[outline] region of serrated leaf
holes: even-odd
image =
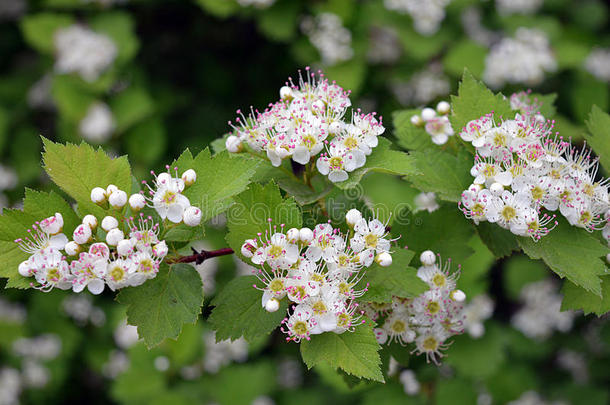
[[[311,340],[300,342],[301,354],[305,363],[309,369],[321,363],[326,363],[335,368],[339,368],[351,375],[381,382],[385,382],[380,368],[381,362],[378,351],[380,347],[376,340],[370,322],[356,327],[354,332],[346,332],[341,334],[327,333],[311,336]]]
[[[601,276],[601,291],[602,297],[589,292],[582,288],[567,280],[564,283],[561,291],[564,297],[563,298],[561,309],[566,310],[570,309],[575,310],[582,310],[586,314],[594,313],[599,316],[601,316],[610,311],[610,275]]]
[[[202,223],[227,210],[233,202],[233,197],[246,189],[260,162],[238,155],[232,155],[225,151],[212,156],[208,147],[194,157],[188,149],[184,152],[174,164],[181,173],[188,169],[193,169],[197,174],[197,181],[185,190],[184,195],[188,197],[192,205],[198,206],[202,211]]]
[[[84,142],[79,145],[69,143],[65,145],[53,142],[43,137],[44,150],[43,155],[44,168],[52,180],[78,203],[78,211],[84,214],[92,214],[99,218],[104,217],[109,212],[91,201],[90,196],[91,190],[95,187],[105,188],[110,184],[114,184],[120,189],[128,192],[132,187],[130,167],[126,157],[111,158],[100,148],[96,150]]]
[[[475,79],[470,72],[465,71],[459,86],[458,95],[451,97],[452,114],[450,118],[451,123],[456,133],[459,133],[469,121],[479,118],[493,111],[496,119],[502,116],[505,118],[513,118],[515,113],[511,110],[509,101],[501,94],[495,94],[490,90],[481,82]]]
[[[39,13],[25,16],[21,22],[21,29],[25,39],[29,45],[42,53],[48,54],[52,54],[54,50],[54,40],[55,32],[60,28],[64,28],[70,26],[74,21],[73,17],[65,14],[49,13]]]
[[[561,220],[556,228],[538,242],[534,242],[531,238],[522,237],[518,239],[520,245],[528,256],[534,259],[541,259],[557,274],[562,278],[566,278],[586,290],[600,297],[602,293],[599,275],[606,274],[606,267],[600,258],[609,253],[609,249],[601,244],[597,238],[580,228],[572,227],[565,221]]]
[[[262,292],[252,286],[261,282],[254,276],[242,276],[231,280],[215,298],[212,302],[214,308],[208,320],[216,332],[217,341],[229,339],[236,340],[243,336],[246,340],[250,342],[267,335],[279,326],[282,320],[286,316],[287,300],[282,300],[280,309],[273,313],[267,312],[262,306]]]
[[[430,147],[434,147],[430,135],[421,127],[417,127],[411,123],[411,117],[421,113],[421,109],[413,109],[409,110],[402,110],[393,112],[392,119],[394,130],[394,135],[397,139],[397,144],[405,149],[414,150],[422,150]]]
[[[610,116],[599,108],[600,107],[594,105],[592,109],[586,124],[590,134],[585,134],[586,140],[600,160],[600,162],[606,172],[610,174]]]
[[[440,254],[443,259],[451,258],[454,263],[459,264],[475,252],[468,244],[474,233],[474,228],[454,204],[445,204],[432,213],[424,212],[419,212],[406,218],[402,218],[404,222],[395,221],[392,227],[393,234],[401,236],[400,243],[417,252],[429,250]]]
[[[272,225],[279,227],[284,223],[284,229],[301,228],[302,224],[301,212],[294,199],[284,199],[277,185],[272,181],[264,186],[254,183],[245,191],[235,198],[235,203],[229,210],[227,214],[227,220],[229,232],[226,237],[229,246],[247,263],[251,262],[240,254],[241,248],[246,239],[256,238],[258,233],[265,233],[269,228],[269,217]]]
[[[332,184],[324,182],[318,186],[319,190],[314,186],[313,190],[303,183],[294,180],[288,177],[277,179],[278,185],[292,197],[301,205],[305,205],[313,203],[329,194],[333,188]]]
[[[367,269],[364,276],[359,284],[364,287],[368,284],[368,290],[360,300],[367,302],[391,302],[393,296],[405,298],[411,298],[420,295],[428,289],[427,284],[417,277],[417,270],[408,266],[415,254],[414,251],[399,248],[394,250],[392,254],[393,262],[389,267],[382,267],[375,263],[374,265]]]
[[[423,151],[415,151],[410,154],[411,158],[415,161],[416,170],[406,177],[413,183],[413,185],[417,188],[423,191],[436,193],[438,198],[447,201],[457,202],[461,200],[461,195],[473,181],[470,170],[473,165],[473,156],[464,150],[460,150],[457,156],[441,150],[428,149]]]
[[[183,324],[196,322],[200,313],[203,300],[203,294],[201,277],[192,266],[184,264],[176,264],[169,267],[163,263],[156,278],[147,281],[141,286],[122,289],[116,298],[118,302],[127,306],[127,313],[128,323],[137,327],[138,334],[149,348],[159,345],[165,338],[177,338],[181,331]]]
[[[520,249],[517,239],[514,234],[507,230],[502,228],[498,225],[487,222],[482,222],[475,227],[481,239],[493,254],[498,258],[502,258],[510,255],[515,251]]]
[[[72,208],[60,195],[52,191],[48,193],[25,188],[25,197],[23,203],[23,211],[37,220],[40,220],[51,216],[57,213],[61,213],[64,221],[64,226],[62,232],[69,237],[73,231],[81,222]]]
[[[387,139],[379,136],[379,142],[377,147],[373,149],[372,155],[368,156],[364,166],[349,173],[348,180],[333,184],[342,189],[347,189],[352,188],[357,185],[365,174],[372,171],[404,176],[415,172],[415,165],[412,157],[407,153],[390,149],[392,143]]]

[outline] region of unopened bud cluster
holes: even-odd
[[[588,149],[579,150],[552,131],[554,123],[545,121],[541,114],[537,113],[539,105],[527,108],[523,94],[511,99],[511,104],[528,113],[516,115],[514,119],[502,119],[498,125],[491,114],[469,122],[460,134],[461,138],[474,146],[476,150],[475,163],[471,170],[474,182],[462,195],[460,206],[465,215],[476,223],[487,221],[495,223],[517,235],[531,236],[535,241],[546,235],[557,225],[556,216],[547,212],[559,211],[571,225],[591,231],[603,228],[608,223],[605,215],[610,208],[608,193],[608,179],[598,180],[598,159],[593,157]],[[610,233],[605,227],[604,236]]]
[[[449,346],[445,342],[452,336],[463,333],[464,329],[464,317],[462,304],[467,297],[461,290],[457,289],[456,282],[459,276],[459,270],[452,273],[450,259],[443,265],[432,251],[426,251],[421,254],[420,260],[423,265],[418,269],[417,276],[429,285],[429,290],[414,298],[405,298],[393,297],[392,303],[368,303],[363,306],[366,314],[381,326],[375,329],[376,338],[380,344],[388,344],[396,342],[402,345],[415,343],[415,352],[426,355],[427,360],[437,363],[443,356],[443,350]]]
[[[385,224],[376,219],[365,220],[358,210],[350,210],[346,217],[350,230],[347,235],[327,223],[317,224],[313,230],[306,228],[284,230],[284,225],[272,226],[270,221],[268,232],[258,234],[256,238],[246,240],[240,252],[254,264],[259,266],[255,273],[262,284],[253,286],[263,292],[261,305],[268,311],[273,312],[279,309],[281,300],[287,297],[289,302],[294,304],[289,312],[289,316],[282,321],[282,331],[288,335],[287,340],[299,342],[303,339],[309,340],[310,335],[327,332],[342,333],[352,330],[363,321],[355,299],[363,294],[367,288],[357,290],[356,286],[364,275],[364,269],[376,262],[382,266],[389,266],[392,262],[390,250],[392,240],[388,238]]]
[[[450,104],[446,101],[442,101],[437,104],[436,110],[428,107],[422,110],[421,114],[411,116],[411,123],[416,126],[425,128],[424,129],[431,137],[432,142],[438,145],[442,145],[446,143],[450,137],[454,135],[454,131],[449,120],[448,115],[451,110]]]
[[[318,76],[307,68],[305,79],[299,74],[298,86],[294,84],[291,78],[280,90],[280,100],[272,104],[262,112],[252,110],[248,118],[238,109],[239,116],[234,124],[229,122],[234,132],[226,139],[226,147],[229,152],[241,152],[246,144],[251,151],[264,153],[274,166],[280,166],[283,159],[291,158],[294,162],[305,165],[318,155],[316,166],[319,172],[333,182],[340,182],[348,179],[348,173],[364,165],[367,157],[379,143],[377,137],[385,131],[381,121],[375,118],[376,113],[362,114],[359,109],[351,112],[351,120],[345,120],[344,116],[351,105],[349,94],[334,82],[329,82],[320,71]]]

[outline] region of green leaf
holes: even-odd
[[[519,245],[515,236],[508,230],[502,228],[496,224],[494,224],[487,222],[481,222],[475,227],[481,239],[493,254],[498,258],[509,256],[515,251],[519,250]]]
[[[244,190],[254,175],[259,162],[240,155],[233,155],[225,151],[211,157],[210,149],[206,148],[193,158],[191,152],[187,149],[174,164],[181,173],[188,169],[193,169],[197,174],[197,181],[185,190],[184,195],[188,197],[192,205],[198,206],[202,211],[202,223],[227,210],[233,202],[233,197]]]
[[[96,150],[84,142],[79,145],[69,143],[65,145],[53,142],[43,137],[44,150],[43,155],[44,168],[52,180],[78,203],[78,211],[84,214],[92,214],[99,218],[105,217],[110,210],[105,210],[91,201],[90,196],[91,190],[96,187],[106,188],[110,184],[114,184],[120,189],[128,192],[132,187],[130,167],[126,157],[111,158],[100,148]]]
[[[301,205],[305,205],[313,203],[329,194],[333,187],[328,181],[318,182],[321,184],[315,184],[313,190],[305,184],[288,177],[277,179],[278,185],[297,201]],[[320,178],[320,175],[315,178]]]
[[[412,157],[407,153],[390,149],[392,144],[387,138],[379,137],[379,143],[370,156],[367,156],[366,162],[364,166],[349,173],[349,179],[343,182],[333,183],[338,187],[342,189],[347,189],[352,188],[357,185],[365,174],[372,171],[404,176],[415,172],[415,165]]]
[[[585,137],[587,141],[597,156],[599,157],[601,165],[605,169],[606,173],[610,173],[610,116],[597,106],[594,105],[586,123],[588,129],[591,134],[586,134]]]
[[[73,123],[78,123],[81,119],[85,117],[91,104],[96,101],[96,96],[90,90],[83,86],[77,77],[70,75],[55,75],[52,80],[52,86],[51,90],[53,98],[62,117]]]
[[[573,114],[577,122],[582,122],[586,120],[594,104],[602,110],[607,111],[610,104],[610,98],[607,85],[592,76],[582,74],[576,74],[570,83],[570,90],[568,98],[571,104]]]
[[[460,150],[457,156],[444,151],[432,149],[421,151],[415,151],[410,154],[415,163],[416,170],[410,173],[407,177],[413,184],[417,188],[423,191],[436,193],[438,198],[447,201],[457,202],[461,200],[461,195],[473,181],[470,170],[473,165],[473,156],[464,150]]]
[[[26,16],[21,21],[21,27],[24,37],[28,44],[40,52],[51,55],[54,51],[54,39],[55,33],[58,29],[67,27],[73,24],[74,20],[72,16],[63,14],[51,13],[40,13]]]
[[[407,246],[411,250],[421,253],[426,250],[430,250],[441,255],[444,260],[451,258],[453,263],[460,264],[474,252],[468,244],[474,233],[474,228],[454,204],[446,204],[432,213],[420,212],[405,218],[405,224],[401,225],[399,221],[394,222],[392,229],[394,235],[399,232],[401,236],[400,243]]]
[[[195,0],[197,4],[201,7],[207,12],[217,17],[224,18],[228,17],[234,14],[240,9],[240,7],[235,0]]]
[[[159,160],[163,155],[166,149],[168,141],[166,134],[165,128],[161,120],[157,118],[151,118],[140,123],[129,129],[124,136],[126,148],[130,159],[134,159],[143,163],[151,165]]]
[[[474,339],[467,335],[462,335],[454,337],[452,346],[447,350],[446,363],[455,368],[459,375],[478,379],[488,377],[492,375],[501,368],[506,359],[504,348],[505,344],[502,331],[499,326],[487,322],[485,335],[478,339]]]
[[[240,252],[245,240],[257,237],[257,233],[265,233],[269,228],[269,218],[273,219],[271,225],[279,227],[284,224],[284,229],[301,228],[302,224],[301,212],[293,198],[283,199],[277,185],[272,181],[264,186],[254,183],[245,191],[235,198],[236,203],[228,210],[227,219],[229,232],[226,237],[229,246],[249,264],[250,260],[243,257]]]
[[[70,237],[74,230],[81,222],[72,208],[60,195],[52,191],[48,193],[25,188],[25,196],[23,204],[23,211],[33,217],[38,221],[51,216],[58,212],[62,214],[64,222],[63,233]]]
[[[259,30],[268,37],[273,40],[286,42],[292,39],[296,32],[299,10],[299,3],[292,1],[279,1],[260,14],[258,21]]]
[[[467,380],[458,378],[453,378],[449,380],[440,380],[437,385],[435,395],[436,400],[435,404],[440,405],[469,404],[473,404],[477,403],[478,394],[473,385],[473,383]]]
[[[414,251],[405,249],[395,249],[392,254],[393,262],[389,267],[382,267],[375,263],[373,266],[366,270],[365,274],[360,283],[363,287],[368,284],[368,290],[360,300],[367,302],[391,302],[393,296],[407,298],[411,298],[420,295],[428,289],[428,285],[418,278],[416,269],[408,266],[414,255]]]
[[[452,45],[449,49],[443,60],[443,64],[447,72],[458,77],[462,75],[465,67],[467,69],[476,77],[481,77],[485,67],[485,60],[487,53],[487,48],[469,39],[464,39],[455,44]]]
[[[115,62],[120,64],[130,61],[136,54],[139,47],[139,42],[135,32],[133,19],[130,15],[124,12],[115,11],[107,12],[98,15],[90,21],[90,25],[93,30],[108,35],[114,42],[118,49],[118,54]]]
[[[489,279],[488,274],[496,260],[494,256],[482,241],[478,235],[474,235],[467,244],[474,250],[474,253],[465,260],[461,262],[462,269],[458,283],[459,288],[466,292],[471,297],[486,293],[488,290]]]
[[[142,87],[130,87],[123,91],[111,100],[110,107],[115,120],[118,132],[123,132],[146,118],[152,114],[154,110],[154,103],[150,95]],[[153,140],[147,140],[148,144]]]
[[[561,291],[564,296],[561,309],[566,310],[570,309],[577,310],[583,310],[585,314],[595,313],[596,315],[601,316],[610,311],[610,275],[601,276],[601,291],[602,297],[591,293],[569,281],[565,280]]]
[[[562,278],[565,278],[592,293],[601,297],[602,293],[599,275],[606,274],[606,267],[600,258],[605,257],[609,250],[606,246],[602,245],[598,239],[583,229],[572,227],[565,221],[561,220],[556,228],[538,242],[534,242],[531,238],[522,237],[518,239],[520,245],[528,256],[534,259],[541,259],[557,274]]]
[[[452,114],[450,118],[452,126],[456,133],[459,133],[469,121],[479,118],[493,111],[496,119],[502,116],[505,118],[513,118],[515,114],[511,109],[509,101],[501,94],[495,94],[482,83],[474,78],[471,73],[465,71],[458,90],[458,95],[451,97]]]
[[[406,149],[413,150],[422,150],[430,147],[434,147],[430,135],[426,132],[424,128],[413,125],[410,120],[412,116],[421,114],[421,109],[412,109],[410,110],[404,110],[394,111],[392,115],[392,119],[394,130],[394,135],[396,136],[398,145]]]
[[[277,369],[272,363],[264,362],[242,365],[235,365],[222,369],[218,375],[212,376],[207,376],[201,380],[202,388],[213,397],[215,403],[222,405],[249,405],[256,402],[256,398],[269,393],[274,389]]]
[[[311,336],[311,340],[300,342],[301,354],[305,363],[309,369],[321,363],[326,363],[335,368],[339,368],[351,375],[381,382],[385,382],[380,368],[381,361],[378,351],[380,347],[374,335],[371,324],[367,322],[356,327],[354,332],[346,332],[341,334],[327,333]]]
[[[216,332],[216,340],[220,341],[228,339],[235,340],[243,336],[246,340],[250,342],[267,335],[279,326],[282,320],[286,316],[287,300],[282,300],[280,309],[273,313],[267,312],[262,306],[262,292],[252,286],[261,282],[254,276],[242,276],[231,280],[215,298],[212,302],[214,308],[208,320]]]
[[[156,278],[147,281],[141,286],[122,289],[116,298],[118,302],[127,306],[127,315],[128,323],[137,327],[138,334],[149,348],[159,345],[165,338],[178,338],[184,323],[196,323],[200,313],[203,300],[203,292],[201,278],[193,266],[182,264],[176,264],[169,267],[163,263]]]

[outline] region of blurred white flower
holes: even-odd
[[[89,108],[86,115],[79,123],[79,134],[86,140],[93,143],[103,143],[109,140],[113,133],[116,127],[113,115],[108,105],[102,102],[93,102]]]
[[[464,323],[464,327],[468,334],[475,339],[482,337],[485,331],[484,322],[492,316],[495,304],[491,298],[485,294],[474,297],[465,307],[463,313],[465,317]]]
[[[205,356],[203,360],[203,366],[206,372],[215,374],[223,367],[234,361],[237,362],[243,362],[247,360],[248,354],[248,344],[243,337],[234,341],[226,340],[216,342],[215,332],[205,332],[203,338],[205,345]]]
[[[402,106],[426,104],[439,97],[447,95],[451,89],[449,79],[443,74],[441,65],[435,64],[431,64],[426,68],[413,74],[408,82],[395,82],[391,84],[391,89]]]
[[[521,27],[516,32],[514,38],[506,37],[492,47],[486,58],[483,79],[490,87],[499,88],[506,83],[517,84],[535,85],[542,82],[546,73],[555,71],[557,67],[555,57],[550,48],[550,44],[546,34],[539,30]]]
[[[123,320],[115,330],[113,335],[115,342],[119,348],[125,350],[129,348],[138,342],[139,338],[136,326],[131,325],[127,324],[127,320]]]
[[[8,322],[21,324],[25,321],[27,314],[26,309],[21,304],[17,303],[13,303],[0,298],[0,320],[4,322]]]
[[[435,34],[439,29],[442,21],[445,17],[445,8],[452,0],[384,0],[384,4],[386,8],[404,14],[408,14],[412,17],[415,30],[419,33],[427,36]]]
[[[30,338],[22,337],[14,341],[12,347],[13,353],[18,356],[38,360],[51,360],[56,358],[60,354],[62,345],[60,338],[56,335],[52,334],[44,334],[39,336]]]
[[[585,69],[600,81],[610,82],[610,48],[594,48],[588,56],[585,61]]]
[[[252,6],[261,9],[270,7],[275,1],[276,0],[237,0],[238,4],[244,7]]]
[[[129,368],[130,362],[129,358],[123,351],[119,350],[111,350],[108,361],[102,366],[102,372],[105,377],[110,379],[114,379],[124,372]]]
[[[219,258],[210,258],[198,265],[194,263],[194,266],[201,278],[203,286],[204,295],[209,296],[215,292],[216,286],[215,276],[218,270],[219,262]],[[205,250],[212,250],[212,248],[206,241],[197,241],[192,244],[193,248],[198,251]]]
[[[67,315],[76,321],[76,323],[82,326],[90,322],[95,326],[100,327],[105,323],[106,315],[102,309],[93,305],[91,296],[80,294],[70,294],[62,303],[62,309]]]
[[[22,365],[22,379],[24,386],[34,388],[41,388],[45,387],[48,383],[50,379],[50,373],[48,369],[37,361],[29,359],[26,359]]]
[[[496,0],[495,2],[498,13],[502,15],[519,14],[532,14],[536,12],[543,4],[544,0]]]
[[[37,108],[47,110],[52,110],[55,105],[51,94],[52,78],[51,74],[47,73],[30,87],[27,94],[27,103],[32,108]]]
[[[415,197],[414,202],[418,211],[422,211],[425,210],[431,213],[435,211],[440,207],[436,200],[436,194],[433,192],[422,192]]]
[[[22,388],[22,383],[19,371],[13,368],[7,368],[0,368],[0,405],[19,405],[19,398]]]
[[[303,382],[303,372],[302,368],[301,363],[293,359],[287,358],[280,361],[278,365],[277,381],[280,386],[287,389],[294,388],[301,386]]]
[[[368,61],[372,63],[384,63],[388,64],[396,62],[400,58],[402,51],[402,47],[397,33],[391,28],[379,26],[372,26],[369,35],[369,46],[367,54]]]
[[[7,166],[0,164],[0,191],[10,190],[16,187],[18,183],[18,178],[16,172],[11,168]]]
[[[354,53],[351,44],[352,39],[350,31],[342,25],[341,19],[337,15],[330,13],[322,13],[314,17],[308,16],[302,20],[301,27],[302,31],[309,37],[310,41],[320,54],[322,63],[326,65],[333,65],[337,63],[351,59]]]
[[[416,377],[416,374],[412,370],[403,370],[400,374],[399,379],[402,385],[404,390],[407,395],[412,396],[418,394],[420,390],[420,384]]]
[[[60,29],[55,33],[54,40],[56,52],[56,57],[55,70],[59,73],[78,73],[83,80],[90,82],[97,80],[102,73],[114,62],[118,52],[116,45],[108,36],[97,33],[86,27],[81,25],[76,24],[69,27]]]

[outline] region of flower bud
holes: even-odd
[[[287,238],[290,243],[295,243],[298,239],[299,241],[299,233],[300,235],[299,229],[295,228],[292,228],[288,230],[286,234]]]
[[[226,148],[229,152],[234,153],[238,153],[242,151],[243,147],[242,148],[242,143],[240,138],[234,135],[230,135],[226,140],[225,145]]]
[[[84,224],[81,224],[74,230],[73,235],[73,239],[76,243],[81,245],[89,242],[92,236],[92,232],[90,227],[89,226]]]
[[[188,226],[194,227],[199,225],[201,221],[202,216],[202,212],[198,207],[191,206],[184,210],[183,215],[183,222]]]
[[[436,111],[441,115],[447,115],[450,111],[451,107],[449,103],[445,101],[442,101],[437,104]]]
[[[426,250],[420,255],[420,259],[421,263],[425,266],[431,266],[435,263],[436,259],[435,253],[430,250]]]
[[[424,124],[424,122],[421,116],[419,115],[413,115],[410,119],[411,123],[416,126],[423,126]]]
[[[387,267],[391,265],[392,263],[392,256],[387,252],[383,252],[379,254],[378,254],[375,260],[381,267]]]
[[[73,241],[69,241],[65,246],[64,249],[66,253],[70,256],[76,256],[81,250],[80,245]]]
[[[136,193],[137,194],[132,194],[129,198],[128,202],[132,210],[137,212],[138,211],[144,208],[146,204],[146,200],[142,194]]]
[[[279,301],[275,298],[272,298],[268,300],[265,305],[265,310],[268,312],[275,312],[279,309],[280,305]]]
[[[196,181],[197,177],[197,176],[196,172],[192,169],[188,169],[183,173],[181,177],[187,187],[191,185]]]
[[[112,207],[116,209],[120,209],[124,207],[127,202],[127,194],[122,190],[118,190],[111,193],[108,198],[109,203]]]
[[[21,262],[18,267],[18,271],[21,276],[25,277],[29,277],[32,275],[33,271],[32,267],[29,261],[27,260],[22,262]]]
[[[287,99],[293,98],[293,89],[288,86],[282,86],[280,89],[279,94],[280,92],[280,98],[284,100]]]
[[[168,252],[168,247],[165,241],[163,240],[153,246],[153,251],[154,255],[160,258],[162,258],[166,256]]]
[[[54,235],[61,232],[64,224],[63,217],[60,213],[56,213],[55,215],[44,219],[39,224],[42,231],[47,233],[50,235]]]
[[[113,193],[119,190],[117,186],[112,184],[108,185],[105,192],[106,192],[106,196],[108,197]]]
[[[477,339],[483,336],[484,332],[485,332],[485,328],[483,324],[483,323],[478,322],[480,323],[476,323],[469,325],[468,330],[469,335],[473,338]]]
[[[299,240],[302,242],[307,244],[313,240],[313,232],[310,228],[304,227],[299,230]]]
[[[461,290],[457,289],[451,292],[451,298],[455,301],[460,303],[465,301],[466,297],[466,294]]]
[[[497,182],[494,182],[490,187],[490,189],[489,189],[492,194],[496,196],[500,196],[504,190],[504,186],[501,184]]]
[[[422,120],[426,122],[436,117],[436,112],[434,109],[430,108],[424,108],[422,111],[421,116]]]
[[[82,223],[90,227],[92,229],[90,230],[95,230],[98,224],[97,218],[94,215],[88,214],[83,218]]]
[[[350,227],[354,227],[361,219],[362,221],[362,215],[360,211],[356,209],[350,209],[346,214],[346,221],[347,223]]]
[[[249,258],[253,257],[254,254],[257,249],[257,241],[254,239],[247,239],[241,248],[241,254],[246,257]]]
[[[106,191],[100,187],[96,187],[91,190],[91,201],[97,204],[101,204],[105,202],[106,200]]]
[[[101,225],[102,229],[107,232],[117,228],[119,224],[117,219],[112,216],[107,216],[103,218]]]
[[[133,243],[128,239],[124,239],[120,241],[119,241],[117,245],[117,252],[120,256],[124,256],[125,257],[131,255],[133,252]]]
[[[118,228],[114,228],[107,233],[106,238],[106,243],[110,246],[117,246],[119,242],[123,240],[124,239],[124,235],[122,231]]]

